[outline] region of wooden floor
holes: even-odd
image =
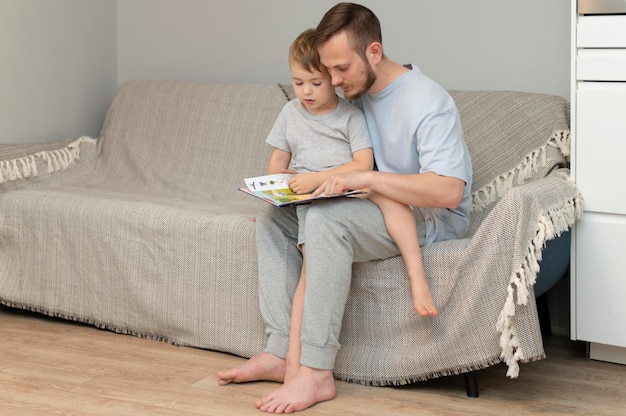
[[[190,348],[175,347],[165,343],[116,334],[91,327],[18,311],[0,308],[0,414],[13,416],[26,415],[255,415],[262,413],[254,408],[253,401],[275,389],[278,384],[262,382],[220,387],[216,382],[216,371],[242,363],[243,359],[229,355]],[[338,382],[338,397],[332,401],[321,403],[301,413],[307,415],[524,415],[532,414],[587,415],[626,415],[626,366],[585,359],[585,345],[557,337],[548,337],[545,341],[548,358],[542,361],[523,365],[518,379],[512,380],[505,377],[506,367],[500,365],[478,372],[480,397],[476,399],[465,397],[463,376],[446,377],[399,388],[374,387]]]

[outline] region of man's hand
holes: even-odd
[[[368,176],[371,171],[354,171],[331,176],[325,181],[313,192],[313,197],[318,196],[323,193],[327,196],[339,195],[354,190],[361,190],[367,188],[367,180]]]

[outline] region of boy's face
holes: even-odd
[[[324,73],[316,70],[310,71],[298,63],[292,62],[290,66],[293,87],[297,98],[299,99],[306,110],[313,114],[318,115],[328,113],[334,110],[337,104],[335,90],[331,82],[331,79],[328,73]]]
[[[332,78],[332,84],[343,89],[346,99],[353,100],[357,98],[362,94],[370,89],[376,80],[376,75],[369,62],[364,60],[350,45],[346,32],[344,31],[336,34],[324,43],[318,46],[318,51],[322,63],[328,70]]]

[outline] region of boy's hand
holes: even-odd
[[[291,190],[297,194],[305,194],[313,192],[317,188],[318,184],[315,173],[301,173],[296,175],[289,180],[288,184]]]

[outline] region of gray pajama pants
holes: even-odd
[[[387,232],[382,215],[378,207],[368,199],[344,198],[339,200],[315,202],[308,208],[305,225],[307,264],[307,278],[301,340],[301,364],[312,368],[332,370],[339,347],[339,337],[344,310],[351,282],[352,263],[391,257],[400,254],[397,247]],[[257,218],[257,241],[260,307],[269,337],[265,351],[285,359],[287,351],[292,300],[299,280],[302,261],[301,253],[297,246],[298,224],[295,207],[277,208],[269,206]],[[420,240],[424,235],[424,221],[421,215],[416,215]]]

